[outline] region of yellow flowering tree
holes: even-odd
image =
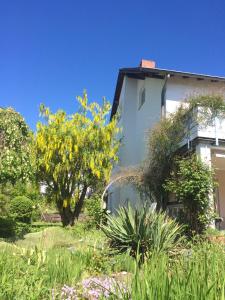
[[[117,161],[117,153],[119,146],[119,142],[116,137],[118,132],[116,117],[108,123],[108,115],[111,108],[110,103],[104,100],[102,106],[97,103],[88,103],[87,93],[84,93],[83,97],[77,97],[80,107],[79,111],[72,115],[68,115],[63,111],[59,111],[54,114],[47,108],[42,105],[41,112],[45,119],[44,123],[37,123],[36,144],[37,172],[39,180],[46,185],[55,201],[61,217],[64,226],[73,225],[76,218],[78,218],[84,203],[88,189],[93,189],[101,182],[108,182],[113,163]]]

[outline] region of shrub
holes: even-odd
[[[101,200],[99,196],[93,196],[87,200],[86,203],[86,207],[87,213],[91,220],[90,219],[89,225],[99,228],[100,224],[106,219],[106,214],[102,207],[101,202]]]
[[[25,234],[29,233],[31,230],[31,224],[22,222],[16,222],[15,231],[15,236],[14,236],[16,239],[23,238]]]
[[[139,209],[129,206],[128,208],[122,207],[118,211],[118,216],[108,216],[107,218],[108,224],[103,226],[102,229],[106,236],[109,238],[111,247],[115,248],[118,252],[129,252],[131,256],[135,257],[140,254],[140,261],[143,262],[146,255],[151,252],[169,252],[176,249],[183,239],[182,233],[183,227],[179,226],[175,221],[169,218],[162,212],[156,213],[152,208],[143,207]]]
[[[5,213],[6,215],[8,210],[9,204],[9,197],[7,195],[0,193],[0,213],[5,215]]]
[[[15,236],[16,232],[16,223],[14,219],[9,217],[3,216],[4,217],[0,217],[0,237],[3,238],[10,238]]]
[[[183,204],[182,222],[187,224],[189,229],[189,234],[202,234],[206,229],[212,220],[214,216],[213,207],[213,202],[211,198],[215,185],[213,178],[213,173],[208,166],[201,161],[196,155],[194,155],[181,159],[177,159],[175,165],[174,169],[171,173],[170,178],[163,187],[168,191],[174,193],[178,202]]]
[[[31,200],[24,196],[17,196],[11,201],[9,211],[12,216],[15,217],[15,220],[20,222],[27,223],[31,223],[31,218],[33,209],[33,205]]]
[[[24,183],[18,182],[17,183],[13,185],[9,183],[5,184],[0,184],[0,214],[3,215],[8,215],[9,213],[10,202],[16,197],[19,196],[24,196],[30,199],[35,207],[32,214],[32,220],[36,221],[40,219],[41,215],[40,211],[42,206],[44,206],[45,202],[45,198],[41,195],[39,191],[39,187],[35,184],[31,182]]]
[[[26,234],[29,232],[30,232],[31,226],[30,224],[21,222],[16,222],[14,218],[3,216],[5,217],[0,217],[0,238],[13,239],[21,238]]]

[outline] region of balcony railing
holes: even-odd
[[[188,117],[185,122],[187,127],[186,135],[182,143],[183,144],[188,144],[194,139],[198,137],[214,139],[215,141],[215,145],[219,146],[219,140],[225,140],[225,118],[222,119],[217,117],[205,118],[203,116],[201,110],[201,108],[197,108],[193,113],[193,111],[188,113]]]

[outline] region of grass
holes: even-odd
[[[225,257],[224,246],[211,244],[207,242],[203,242],[192,245],[178,255],[171,257],[163,253],[151,255],[141,268],[136,265],[134,260],[126,255],[111,255],[108,250],[107,242],[101,232],[97,230],[86,230],[82,224],[78,224],[74,229],[65,229],[60,226],[52,226],[41,231],[27,234],[24,238],[13,243],[0,242],[0,300],[7,300],[15,299],[24,300],[60,299],[61,290],[64,284],[79,289],[78,283],[91,276],[110,276],[114,273],[128,271],[127,293],[123,293],[122,299],[165,300],[186,300],[225,299]],[[117,295],[112,295],[111,299],[118,299]],[[54,298],[51,296],[54,290]]]
[[[142,270],[138,270],[134,279],[131,295],[131,299],[141,299],[145,300],[150,299],[165,299],[172,300],[177,299],[188,300],[219,299],[223,300],[225,295],[225,256],[224,249],[220,246],[203,243],[193,247],[191,251],[181,256],[176,260],[170,260],[169,257],[164,254],[154,256],[144,266]]]
[[[94,249],[97,248],[101,249],[104,248],[106,241],[103,234],[99,231],[95,230],[86,230],[82,223],[80,225],[78,222],[77,226],[72,229],[70,228],[66,229],[59,225],[50,226],[43,229],[39,228],[39,231],[36,231],[26,234],[23,239],[21,239],[15,242],[15,245],[23,248],[27,248],[27,249],[36,247],[39,249],[48,250],[48,249],[64,247],[69,248],[75,248],[76,250],[86,248],[90,248]]]
[[[0,300],[17,299],[23,300],[28,299],[52,299],[53,288],[56,299],[60,299],[59,294],[61,289],[64,284],[74,286],[84,278],[101,274],[108,274],[119,271],[132,269],[134,264],[130,257],[124,256],[118,256],[118,260],[107,252],[106,241],[101,231],[93,230],[86,231],[80,223],[75,229],[65,229],[60,226],[50,227],[41,231],[27,234],[24,238],[13,243],[0,242]]]

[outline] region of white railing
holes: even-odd
[[[199,108],[196,115],[198,117],[195,119],[203,120],[202,122],[200,121],[193,120],[191,116],[190,117],[186,123],[187,123],[187,133],[185,138],[183,142],[181,143],[182,145],[188,143],[188,144],[194,139],[198,137],[215,139],[215,145],[219,145],[219,140],[221,139],[225,140],[225,119],[220,119],[216,117],[211,120],[208,123],[201,118],[201,112]]]

